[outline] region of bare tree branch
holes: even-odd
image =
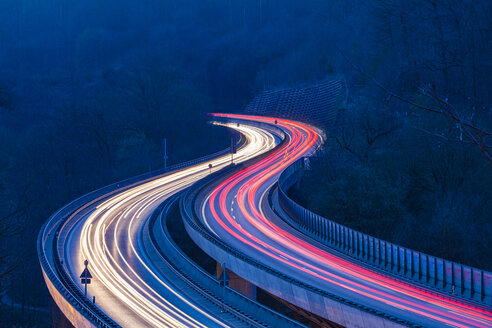
[[[460,115],[453,105],[450,104],[447,100],[439,96],[435,87],[429,88],[421,79],[417,71],[414,68],[414,74],[419,82],[419,85],[424,95],[428,96],[433,99],[437,106],[437,109],[421,105],[392,91],[367,73],[360,67],[354,64],[344,52],[337,46],[338,50],[351,66],[357,71],[373,82],[376,86],[382,90],[389,96],[397,99],[419,109],[437,114],[443,115],[445,117],[449,120],[457,122],[459,124],[460,128],[471,142],[476,145],[489,162],[492,164],[492,153],[488,150],[492,147],[486,144],[486,137],[492,135],[492,133],[469,122],[466,122]],[[409,54],[407,54],[409,61],[410,59]],[[415,63],[411,66],[415,67]]]

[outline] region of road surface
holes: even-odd
[[[259,162],[236,173],[224,180],[205,196],[201,208],[201,219],[217,237],[231,246],[259,262],[302,282],[372,308],[424,326],[481,327],[492,327],[492,309],[476,304],[424,289],[385,274],[380,273],[338,256],[328,248],[316,244],[288,226],[281,224],[281,220],[270,211],[269,216],[265,215],[266,198],[269,190],[276,182],[281,172],[298,158],[312,152],[320,137],[316,130],[306,125],[288,120],[263,118],[265,123],[275,123],[290,136],[290,140],[272,154]]]
[[[89,262],[89,269],[93,277],[89,290],[89,299],[95,296],[96,304],[108,315],[119,324],[124,327],[228,327],[229,325],[224,318],[216,318],[201,307],[186,298],[166,276],[162,276],[153,264],[153,259],[147,258],[142,248],[141,229],[152,213],[165,199],[186,188],[196,181],[229,165],[232,158],[230,154],[205,163],[189,167],[121,192],[110,198],[87,207],[80,214],[80,221],[71,231],[65,247],[65,262],[73,280],[79,283],[81,289],[79,276],[83,269],[82,263],[86,258]],[[254,126],[226,124],[230,127],[240,132],[247,140],[234,156],[234,162],[242,162],[274,148],[278,140],[271,134]],[[213,165],[210,170],[209,164]]]

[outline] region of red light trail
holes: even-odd
[[[320,282],[332,284],[370,301],[372,307],[390,312],[391,308],[408,312],[407,320],[427,323],[460,327],[492,327],[492,311],[485,307],[470,305],[454,297],[441,295],[434,291],[426,291],[425,289],[372,270],[337,256],[325,250],[315,246],[276,225],[262,214],[261,203],[264,193],[276,180],[279,174],[292,163],[310,151],[317,142],[319,137],[316,131],[308,125],[288,120],[255,116],[224,114],[213,114],[217,116],[275,124],[282,129],[290,136],[288,142],[264,159],[251,166],[240,171],[225,180],[212,191],[208,201],[202,205],[208,207],[215,222],[228,234],[245,245],[270,259],[280,262],[294,270],[296,277],[306,274]],[[227,210],[232,204],[227,201],[237,195],[237,206],[244,221],[243,226],[237,222],[237,212],[234,218]],[[248,231],[244,222],[254,228]]]

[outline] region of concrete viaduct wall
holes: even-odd
[[[65,316],[72,324],[74,327],[81,328],[94,328],[99,326],[94,324],[83,315],[63,296],[62,296],[58,290],[44,272],[43,273],[44,278],[49,291],[53,299]]]
[[[208,232],[194,212],[194,204],[199,204],[201,200],[196,197],[202,197],[206,192],[200,192],[200,187],[194,186],[190,191],[181,201],[181,212],[186,230],[195,243],[204,251],[218,262],[227,264],[227,268],[236,274],[268,292],[304,309],[338,324],[348,327],[391,327],[414,326],[414,324],[375,310],[363,305],[347,300],[294,279],[274,269],[256,261],[237,250],[232,248]],[[213,176],[199,183],[202,186],[211,181]]]
[[[306,159],[301,158],[284,171],[279,179],[279,202],[285,212],[289,215],[291,223],[323,243],[357,259],[390,273],[431,288],[470,300],[479,302],[490,306],[492,302],[492,273],[416,251],[365,234],[332,221],[314,213],[302,207],[287,196],[287,191],[300,177],[300,173],[305,167]]]
[[[61,260],[63,258],[64,242],[67,236],[59,233],[62,227],[71,225],[76,218],[74,214],[88,204],[113,195],[127,189],[165,175],[175,170],[201,163],[228,153],[229,149],[225,150],[197,159],[127,179],[102,188],[82,196],[61,208],[50,217],[42,227],[38,236],[37,245],[38,256],[45,281],[52,297],[60,309],[71,323],[77,327],[118,327],[118,325],[89,300],[82,293],[64,270]],[[245,141],[238,140],[238,146]],[[65,233],[71,229],[63,229]]]

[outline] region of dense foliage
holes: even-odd
[[[490,76],[492,68],[490,39],[491,35],[490,4],[473,1],[377,1],[373,8],[375,28],[372,34],[378,41],[371,52],[379,54],[366,60],[352,61],[349,55],[345,55],[360,75],[351,81],[352,90],[344,119],[333,129],[329,129],[325,149],[306,176],[300,189],[292,191],[294,197],[309,208],[322,215],[375,236],[428,253],[492,271],[492,171],[491,151],[492,113],[490,87]]]

